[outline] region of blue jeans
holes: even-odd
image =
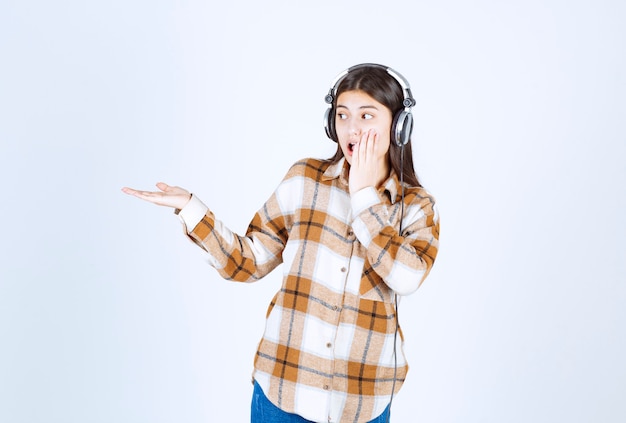
[[[305,419],[298,415],[285,412],[270,402],[265,395],[259,385],[255,381],[251,409],[251,423],[315,423],[306,419]],[[373,420],[368,423],[387,423],[388,421],[390,410],[389,405],[382,414]]]

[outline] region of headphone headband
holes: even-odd
[[[409,83],[400,73],[389,67],[380,64],[372,63],[364,63],[355,65],[345,70],[335,77],[335,78],[331,84],[331,88],[325,98],[325,102],[331,105],[335,98],[338,87],[345,77],[351,72],[358,69],[368,67],[374,67],[385,70],[388,74],[394,78],[402,88],[404,97],[403,104],[404,108],[409,108],[417,104],[412,95]]]

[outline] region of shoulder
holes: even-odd
[[[302,177],[315,180],[320,180],[322,176],[330,164],[330,162],[323,160],[311,158],[304,158],[294,163],[290,168],[285,179],[296,177]]]
[[[294,213],[303,204],[304,198],[307,192],[312,192],[319,183],[325,171],[328,167],[328,162],[321,160],[309,158],[305,158],[298,161],[291,165],[287,173],[278,187],[275,191],[275,197],[279,205],[281,212],[285,215]]]

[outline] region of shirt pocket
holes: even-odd
[[[381,277],[377,274],[369,263],[366,263],[364,267],[360,282],[359,295],[361,299],[376,301],[381,301],[387,303],[392,303],[393,291],[389,288]]]
[[[393,363],[392,349],[390,347],[393,343],[396,328],[395,309],[393,304],[386,302],[361,298],[359,301],[358,311],[355,323],[358,332],[362,338],[355,339],[354,343],[356,347],[355,352],[362,355],[365,348],[367,356],[367,362],[376,362],[384,367]],[[367,348],[360,344],[367,340]],[[352,358],[358,361],[356,356]],[[359,360],[364,360],[362,356]]]

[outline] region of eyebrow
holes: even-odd
[[[365,106],[360,106],[359,109],[373,109],[378,110],[378,108],[376,106],[372,105],[363,105]],[[338,103],[337,108],[344,108],[348,109],[348,107],[344,105],[339,104]]]

